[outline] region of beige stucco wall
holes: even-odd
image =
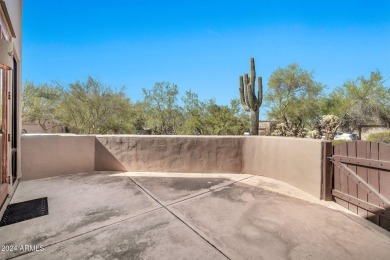
[[[168,172],[189,173],[193,172],[208,173],[242,173],[265,176],[286,182],[318,198],[321,196],[322,161],[322,140],[256,136],[238,136],[142,136],[136,135],[92,136],[60,135],[26,135],[22,137],[23,147],[23,180],[33,179],[80,172],[110,170],[119,171]]]
[[[123,135],[121,136],[97,136],[98,140],[126,167],[128,171],[156,172],[207,173],[237,173],[241,172],[242,162],[241,150],[243,138],[228,136],[153,136],[147,135],[143,136],[135,135]]]
[[[12,39],[12,41],[14,45],[14,50],[16,53],[19,59],[21,60],[22,52],[22,44],[21,46],[22,40],[22,10],[23,0],[4,0],[5,3],[11,20],[12,26],[15,32],[16,37]]]
[[[22,180],[28,180],[55,176],[83,172],[95,171],[95,136],[59,135],[22,135],[22,167],[23,175]]]
[[[255,175],[260,175],[283,181],[288,183],[320,199],[321,187],[322,159],[322,141],[320,140],[293,138],[267,137],[246,137],[242,150],[243,158],[243,165],[242,172]]]
[[[95,170],[98,171],[127,171],[127,168],[106,148],[96,137],[95,142]]]

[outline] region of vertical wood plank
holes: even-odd
[[[348,194],[348,179],[346,175],[342,173],[339,173],[340,179],[340,191],[344,193]],[[347,157],[348,153],[347,143],[341,143],[343,144],[339,144],[340,147],[339,154]],[[349,209],[349,203],[343,200],[339,199],[337,199],[336,202],[348,209]]]
[[[357,198],[358,194],[358,190],[356,182],[355,182],[349,178],[348,179],[348,194],[352,196]],[[356,141],[352,142],[348,142],[347,145],[347,149],[348,157],[352,157],[356,158],[357,153],[356,146]],[[356,214],[358,213],[357,206],[352,203],[349,203],[349,209]],[[348,169],[349,167],[356,175],[357,167],[356,165],[355,165],[348,165]]]
[[[379,172],[377,169],[369,168],[368,171],[368,182],[375,190],[379,191]],[[371,142],[370,145],[370,153],[369,157],[372,159],[378,160],[379,158],[379,144],[377,143]],[[369,213],[368,220],[378,225],[379,225],[379,216],[375,214],[371,213]],[[380,203],[378,199],[372,195],[368,194],[368,202],[379,206]]]
[[[369,158],[367,157],[369,150],[368,151],[369,143],[364,141],[358,141],[357,144],[357,157],[360,158]],[[368,171],[367,167],[358,166],[357,169],[357,175],[367,182],[368,182]],[[358,194],[358,198],[364,201],[368,201],[368,193],[362,188],[358,186],[358,191],[357,189]],[[358,213],[361,217],[368,218],[368,211],[359,207],[358,208]]]
[[[322,160],[323,160],[322,164],[323,164],[322,188],[322,192],[321,196],[325,201],[329,201],[332,200],[332,169],[333,165],[331,161],[328,158],[332,156],[332,151],[333,153],[332,143],[330,142],[324,142],[322,143],[323,147],[323,156]]]
[[[341,191],[340,186],[340,171],[338,167],[334,167],[333,165],[333,188],[338,191]],[[336,155],[340,155],[340,145],[337,145],[333,146],[333,154]]]
[[[390,199],[390,171],[384,170],[379,170],[379,190],[380,194],[384,196],[385,198]],[[379,156],[379,160],[388,161],[390,161],[390,145],[383,143],[379,143],[379,147],[378,152]],[[380,224],[380,226],[388,230],[390,230],[390,219],[380,216],[379,218]]]

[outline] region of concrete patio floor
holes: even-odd
[[[16,251],[0,251],[0,259],[172,259],[390,259],[390,233],[365,220],[360,218],[332,202],[320,201],[285,183],[263,177],[243,174],[187,174],[92,172],[21,182],[10,203],[14,203],[48,196],[49,215],[2,227],[1,226],[0,245],[12,245],[17,247]],[[25,245],[43,246],[43,251],[24,251],[19,248]]]

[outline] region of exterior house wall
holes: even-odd
[[[28,133],[68,133],[66,132],[65,131],[65,127],[58,126],[52,127],[51,126],[51,121],[47,122],[46,126],[47,128],[47,132],[41,127],[38,121],[32,122],[28,122],[24,121],[26,122],[22,122],[22,128]]]
[[[40,125],[39,124],[27,123],[23,123],[22,126],[23,129],[27,131],[27,133],[44,133],[44,131]]]
[[[0,134],[0,147],[2,147],[2,134]],[[0,158],[2,158],[2,149],[0,149]],[[2,167],[0,167],[0,177],[2,173]]]
[[[5,166],[7,171],[1,179],[4,185],[0,185],[0,217],[8,204],[16,188],[18,180],[21,176],[21,156],[20,158],[21,148],[20,142],[21,134],[21,102],[22,62],[22,8],[23,0],[0,0],[2,26],[5,40],[11,43],[11,48],[6,50],[8,54],[12,55],[17,64],[17,67],[12,67],[13,71],[8,71],[6,75],[8,90],[2,88],[2,91],[8,91],[12,98],[16,94],[16,110],[12,112],[12,104],[9,102],[6,127],[8,128],[3,128],[3,133],[11,134],[10,140],[15,139],[18,145],[14,151],[17,155],[16,168],[16,178],[15,182],[11,177],[12,173],[12,164],[11,141],[4,145],[7,150],[7,154],[1,154],[3,162],[7,156],[7,158]],[[11,120],[15,115],[17,119],[17,132],[15,136],[11,131]],[[12,84],[12,80],[16,81],[16,93],[13,91]],[[6,103],[2,102],[2,111],[5,111]],[[14,79],[13,74],[16,70],[18,76]],[[2,47],[8,45],[3,43]],[[12,59],[8,59],[12,62]]]
[[[15,33],[15,37],[11,39],[13,46],[13,55],[17,62],[17,68],[18,73],[17,84],[17,98],[18,100],[16,113],[17,115],[18,128],[19,130],[17,136],[17,142],[19,145],[17,152],[20,156],[21,148],[20,142],[21,134],[21,110],[22,86],[21,88],[22,80],[22,12],[23,0],[4,0],[11,21],[11,25]],[[18,177],[20,178],[22,174],[21,171],[21,159],[18,155],[17,163],[17,167]],[[11,106],[10,109],[11,112]],[[11,158],[11,156],[8,157]]]
[[[23,0],[3,0],[6,4],[7,8],[16,37],[12,39],[12,41],[14,46],[15,56],[16,54],[18,58],[21,62],[22,52],[22,10]]]
[[[20,158],[21,150],[21,136],[22,124],[21,115],[22,83],[22,12],[23,0],[4,0],[11,22],[16,37],[11,39],[14,47],[13,52],[14,57],[17,62],[18,79],[17,77],[17,97],[18,101],[17,106],[17,117],[18,127],[17,142],[19,145],[17,152],[18,156],[17,163],[17,170],[19,179],[22,175],[21,166],[21,156]]]

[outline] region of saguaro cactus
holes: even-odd
[[[255,83],[256,75],[254,58],[250,58],[250,78],[247,73],[239,77],[239,86],[240,98],[241,104],[245,110],[251,112],[251,126],[250,135],[258,135],[259,123],[259,113],[260,107],[262,103],[262,77],[258,77],[258,97],[256,97],[255,88]]]

